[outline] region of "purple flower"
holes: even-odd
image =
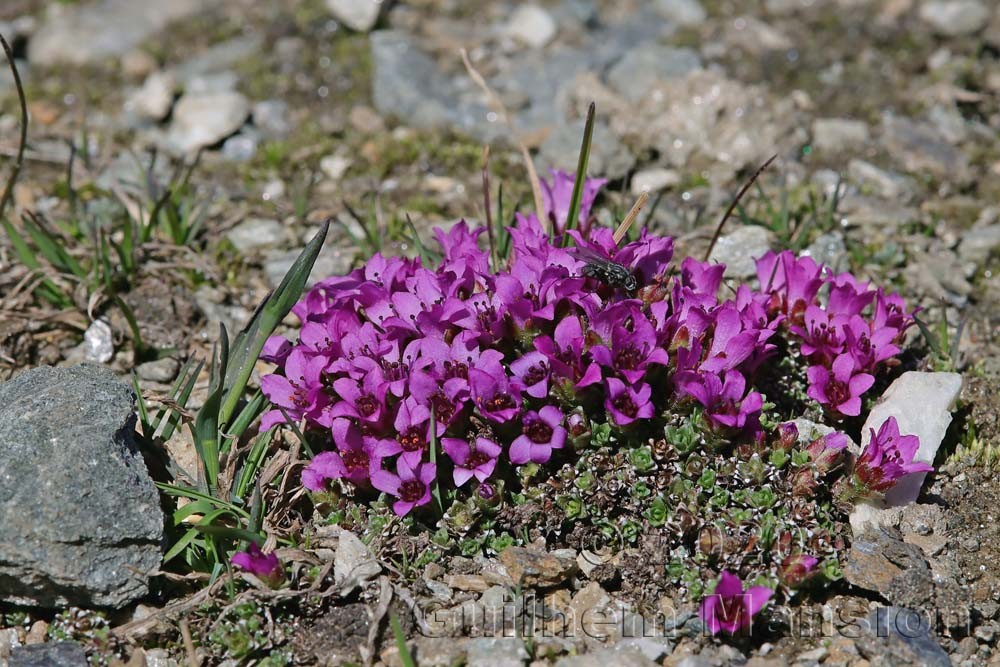
[[[276,364],[280,366],[284,364],[288,356],[292,350],[292,345],[287,339],[280,335],[272,335],[266,340],[260,356],[261,360]]]
[[[852,317],[844,328],[845,345],[846,349],[854,358],[858,367],[865,370],[871,371],[880,363],[898,354],[900,350],[893,342],[898,334],[897,330],[887,326],[873,330],[861,316],[856,315]]]
[[[482,415],[499,423],[507,422],[515,417],[520,410],[521,404],[520,388],[511,382],[504,369],[498,362],[484,364],[469,370],[469,381],[472,397],[476,406]]]
[[[830,313],[815,305],[811,305],[806,308],[804,315],[804,326],[791,325],[790,330],[802,339],[801,348],[802,355],[811,357],[813,363],[826,365],[844,350],[844,337],[841,327],[836,322],[845,318],[831,318]]]
[[[382,456],[377,453],[375,439],[369,436],[363,436],[360,430],[348,418],[333,419],[331,427],[333,439],[339,451],[334,452],[324,452],[317,454],[303,471],[302,478],[303,485],[312,492],[325,490],[327,481],[333,479],[346,479],[356,485],[367,484],[371,471],[380,469]]]
[[[397,474],[387,470],[378,470],[371,475],[372,486],[399,499],[393,503],[393,511],[399,516],[405,516],[415,507],[421,506],[429,503],[431,498],[431,484],[436,475],[436,466],[432,463],[423,463],[413,467],[409,466],[404,458],[400,457],[397,461]]]
[[[871,440],[855,463],[854,474],[856,485],[864,495],[875,496],[883,493],[897,483],[899,479],[908,474],[918,472],[929,472],[933,470],[933,466],[927,463],[913,460],[920,446],[918,435],[901,435],[895,417],[889,417],[880,427],[877,433],[871,428]]]
[[[561,234],[566,227],[575,181],[575,175],[559,170],[551,169],[552,181],[541,180],[543,205],[557,235]],[[586,230],[589,225],[590,210],[597,195],[608,179],[598,178],[585,178],[580,204],[578,224],[580,229]]]
[[[738,576],[727,571],[723,571],[713,593],[705,598],[700,609],[700,616],[708,632],[714,635],[723,630],[732,634],[749,627],[753,618],[773,596],[773,590],[765,586],[753,586],[746,590]]]
[[[357,419],[361,422],[373,426],[380,425],[386,418],[387,407],[386,398],[390,383],[385,382],[384,375],[378,366],[371,368],[360,380],[349,377],[341,377],[333,382],[333,388],[342,400],[333,405],[330,411],[331,417],[348,416]]]
[[[670,362],[666,350],[659,346],[653,325],[640,314],[633,318],[631,331],[620,325],[614,327],[611,333],[610,348],[605,345],[596,345],[590,350],[595,361],[603,366],[614,370],[628,382],[634,384],[644,379],[651,364],[665,366]]]
[[[571,381],[577,389],[599,383],[602,377],[599,365],[584,357],[584,336],[580,319],[575,316],[569,316],[562,319],[555,328],[554,337],[540,336],[534,340],[535,349],[548,358],[552,372],[561,377]]]
[[[608,378],[606,382],[607,394],[604,404],[605,409],[616,425],[623,426],[629,424],[639,419],[647,419],[653,417],[654,409],[650,399],[652,391],[650,386],[644,383],[640,385],[638,390],[616,378]]]
[[[318,356],[312,357],[297,347],[288,356],[285,362],[284,375],[273,374],[264,376],[261,380],[261,388],[265,396],[276,406],[283,408],[291,419],[297,420],[304,416],[316,417],[328,401],[321,380],[321,375],[326,364],[326,359]],[[262,416],[261,429],[263,431],[278,423],[283,423],[285,419],[280,410],[274,410]]]
[[[550,372],[548,358],[540,352],[534,351],[526,354],[517,359],[510,364],[511,370],[524,387],[524,392],[534,398],[545,398],[548,394],[548,381]]]
[[[745,397],[746,380],[742,374],[735,370],[729,370],[722,381],[716,373],[701,373],[688,371],[677,373],[676,380],[678,390],[698,401],[705,409],[705,415],[713,426],[736,430],[740,430],[749,424],[755,424],[763,403],[762,396],[757,392],[748,392]]]
[[[564,445],[567,435],[566,429],[562,426],[563,414],[559,409],[553,406],[546,406],[537,411],[528,411],[522,419],[523,430],[521,435],[516,438],[510,446],[509,457],[512,463],[519,465],[529,462],[542,464],[548,461],[551,457],[553,449],[561,449]]]
[[[808,256],[796,259],[792,253],[786,250],[777,255],[771,251],[756,260],[757,275],[761,290],[772,295],[772,308],[788,316],[793,323],[799,324],[808,305],[813,303],[820,288],[823,284],[822,267]]]
[[[874,384],[874,376],[861,372],[856,373],[857,366],[853,356],[848,353],[843,353],[834,360],[831,369],[819,365],[807,367],[807,377],[810,383],[807,389],[807,395],[822,404],[844,415],[853,416],[859,415],[861,410],[861,395]]]
[[[380,439],[375,451],[379,456],[384,457],[400,454],[400,459],[405,461],[409,467],[414,468],[418,466],[421,461],[429,443],[430,419],[431,413],[429,408],[412,397],[407,397],[399,405],[394,422],[394,428],[396,432],[396,439]]]
[[[758,343],[758,333],[754,330],[744,330],[742,317],[736,308],[735,304],[727,303],[717,310],[715,316],[715,327],[711,345],[706,358],[699,367],[702,371],[714,373],[731,370],[743,363],[754,351]]]
[[[456,438],[441,438],[442,447],[454,463],[453,478],[456,486],[461,486],[474,476],[479,482],[484,482],[493,472],[502,449],[500,445],[493,441],[484,437],[477,437],[474,446],[464,439]]]
[[[251,542],[246,552],[237,552],[231,557],[231,562],[235,567],[252,574],[273,588],[277,588],[285,578],[284,570],[276,554],[272,553],[264,554],[255,542]]]
[[[628,268],[645,284],[664,274],[668,270],[673,254],[673,239],[669,237],[655,236],[651,234],[644,228],[641,232],[639,239],[624,246],[615,254],[615,260]]]
[[[436,378],[432,374],[418,370],[411,374],[409,385],[411,396],[421,404],[427,406],[433,413],[440,432],[444,432],[461,414],[469,397],[469,388],[468,383],[465,379],[457,377],[442,381]]]

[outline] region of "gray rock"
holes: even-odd
[[[682,77],[659,82],[650,89],[640,103],[627,114],[617,114],[610,119],[612,130],[619,136],[628,138],[630,144],[651,147],[658,151],[666,167],[687,168],[698,155],[712,162],[714,170],[724,172],[712,174],[714,178],[729,178],[740,169],[757,166],[776,152],[780,153],[794,141],[804,138],[791,121],[791,106],[786,103],[769,101],[766,90],[726,78],[720,71],[699,69]]]
[[[862,634],[856,640],[863,654],[874,664],[911,664],[926,667],[950,667],[952,663],[948,655],[931,634],[931,626],[928,614],[930,610],[919,611],[895,606],[874,608],[865,622],[861,624]]]
[[[414,639],[412,652],[414,660],[422,667],[451,667],[457,664],[461,664],[465,661],[468,641],[463,638],[443,637],[421,637]]]
[[[708,14],[698,0],[657,0],[653,3],[657,12],[669,20],[682,26],[695,26],[704,22]]]
[[[928,172],[939,179],[957,182],[965,182],[969,176],[969,164],[968,157],[945,140],[933,126],[891,114],[884,114],[882,122],[882,142],[885,147],[902,165],[906,170],[915,173]]]
[[[709,261],[713,263],[724,263],[726,267],[725,275],[734,278],[749,278],[756,275],[756,267],[755,260],[766,253],[770,248],[772,241],[772,236],[768,229],[755,225],[746,225],[738,228],[732,232],[720,237],[712,251]]]
[[[367,32],[371,30],[378,20],[384,3],[379,0],[326,0],[326,7],[336,20],[342,23],[352,30],[359,32]]]
[[[334,564],[334,579],[343,596],[375,577],[381,572],[381,567],[367,546],[355,535],[349,531],[341,530],[338,535],[338,544]]]
[[[223,71],[196,75],[186,80],[184,85],[185,93],[193,95],[200,95],[212,93],[219,93],[235,91],[239,83],[239,77],[234,71]]]
[[[635,157],[629,148],[618,139],[604,122],[599,121],[595,123],[588,165],[588,173],[614,179],[624,177],[635,163]],[[567,123],[554,128],[539,148],[541,166],[573,171],[577,163],[583,134],[581,123]]]
[[[818,236],[802,253],[813,258],[817,261],[835,270],[846,270],[846,246],[843,234],[839,232],[828,232]]]
[[[677,48],[649,42],[628,51],[609,71],[607,77],[610,86],[631,102],[639,102],[654,82],[681,77],[701,67],[701,59],[695,51],[689,48]]]
[[[481,638],[472,640],[467,646],[467,667],[522,667],[529,658],[522,639],[514,637],[501,637],[499,638]]]
[[[600,649],[580,655],[565,657],[561,658],[555,663],[556,667],[607,667],[612,664],[618,667],[653,667],[659,663],[648,657],[640,650],[632,646],[617,646],[613,648]],[[639,640],[628,640],[634,642]]]
[[[180,364],[176,359],[167,357],[165,358],[146,362],[139,365],[136,369],[138,377],[144,380],[155,382],[166,383],[171,381],[176,377],[179,370]]]
[[[353,248],[346,248],[339,245],[328,240],[315,263],[306,285],[311,285],[318,281],[328,277],[344,275],[349,272],[352,267],[357,250]],[[269,254],[264,264],[264,270],[269,283],[273,287],[277,287],[300,253],[302,248],[293,250],[276,252]]]
[[[239,252],[244,253],[259,248],[277,245],[284,237],[284,229],[279,221],[271,219],[251,217],[236,225],[226,233],[226,237]]]
[[[16,648],[10,653],[9,667],[88,667],[89,663],[84,648],[78,643],[67,641],[51,642]]]
[[[557,25],[552,16],[543,8],[535,4],[519,5],[513,13],[505,29],[507,35],[532,48],[541,48],[548,44],[557,35]]]
[[[815,120],[812,125],[813,143],[814,147],[822,153],[835,154],[841,152],[853,152],[865,146],[870,140],[868,125],[862,121],[838,118],[821,118]]]
[[[221,154],[225,159],[237,162],[245,162],[251,160],[257,152],[260,140],[259,136],[254,132],[249,132],[245,126],[244,130],[226,139],[221,148]]]
[[[51,13],[28,43],[28,58],[33,64],[42,65],[71,64],[80,65],[123,54],[140,44],[150,36],[165,29],[170,23],[188,17],[217,3],[216,0],[172,0],[166,3],[159,0],[103,0],[96,3],[82,3],[78,5],[61,7],[61,11]]]
[[[916,192],[916,183],[909,177],[882,169],[868,162],[853,158],[848,165],[848,175],[850,179],[860,186],[866,186],[872,188],[877,195],[886,199],[908,201],[912,199]]]
[[[216,144],[237,131],[249,115],[249,103],[242,94],[235,92],[223,92],[203,94],[185,94],[177,101],[167,137],[170,147],[182,154],[189,153],[198,149]]]
[[[843,568],[845,579],[854,586],[883,595],[895,604],[924,604],[933,600],[933,581],[931,571],[919,547],[902,541],[898,531],[877,529],[868,531],[855,537]]]
[[[373,81],[373,102],[379,113],[398,117],[412,127],[438,127],[457,120],[455,113],[457,101],[449,79],[439,70],[433,60],[417,46],[412,37],[403,32],[395,30],[375,31],[370,38],[371,50],[374,68]]]
[[[631,192],[634,196],[638,196],[644,192],[655,193],[670,187],[680,184],[681,180],[681,175],[675,170],[659,168],[643,170],[638,171],[633,175],[630,186]]]
[[[280,138],[286,136],[293,129],[288,104],[283,100],[275,99],[261,101],[254,104],[251,113],[254,126],[266,136],[274,138]]]
[[[160,566],[163,523],[158,494],[132,441],[135,398],[131,390],[108,370],[94,365],[69,368],[36,368],[0,386],[0,516],[0,601],[50,608],[72,605],[121,608],[148,592],[148,576]]]
[[[140,118],[153,121],[160,121],[168,115],[173,104],[175,90],[177,84],[175,76],[170,71],[156,71],[148,75],[142,86],[131,95],[126,102],[126,111],[134,113]]]
[[[786,51],[794,47],[794,42],[787,35],[777,28],[751,15],[743,15],[727,23],[726,38],[727,43],[750,54],[763,55],[773,52]]]
[[[86,361],[102,364],[111,360],[114,355],[113,333],[110,326],[106,321],[97,319],[84,331],[84,352]]]
[[[213,45],[207,49],[192,56],[173,68],[178,79],[185,88],[189,87],[192,81],[196,78],[231,70],[259,52],[264,46],[264,41],[258,33],[236,37]]]
[[[985,4],[976,0],[932,0],[923,3],[920,8],[919,13],[920,18],[929,24],[935,31],[944,36],[953,37],[973,34],[983,29],[990,20],[990,10]]]
[[[980,265],[985,264],[991,254],[1000,247],[1000,224],[994,224],[983,227],[977,227],[969,230],[963,234],[957,249],[960,260],[974,262]]]

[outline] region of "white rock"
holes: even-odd
[[[142,118],[157,121],[161,120],[167,116],[172,106],[177,83],[174,74],[168,71],[155,71],[148,75],[142,86],[131,95],[126,103],[126,108]]]
[[[556,36],[557,28],[555,21],[547,11],[538,5],[530,4],[520,6],[512,15],[506,29],[507,35],[533,48],[542,48]]]
[[[251,217],[229,230],[225,235],[236,249],[242,253],[258,248],[277,245],[284,237],[283,227],[277,220],[262,218]]]
[[[181,154],[218,143],[238,130],[249,115],[250,106],[246,98],[238,92],[227,91],[202,94],[185,93],[177,102],[167,137],[169,145]]]
[[[113,336],[111,327],[103,320],[95,320],[85,331],[84,338],[85,357],[87,361],[104,364],[111,360],[114,354]]]
[[[729,234],[720,237],[712,251],[709,262],[726,264],[725,276],[733,278],[748,278],[756,275],[756,267],[755,260],[766,253],[770,248],[771,240],[771,233],[765,228],[755,225],[747,225],[738,228]]]
[[[657,0],[654,4],[656,11],[666,18],[682,26],[694,26],[703,23],[707,17],[707,13],[703,6],[696,0]]]
[[[882,169],[871,163],[857,159],[852,159],[848,165],[848,176],[855,184],[872,188],[876,194],[886,199],[907,201],[912,198],[916,190],[916,183],[909,177]]]
[[[990,10],[985,4],[976,0],[933,0],[920,5],[919,16],[941,35],[953,37],[973,34],[983,29],[989,21],[990,15]]]
[[[368,32],[373,28],[379,17],[383,2],[379,0],[326,0],[326,6],[329,12],[339,21],[355,32]]]
[[[322,157],[319,164],[321,170],[325,176],[331,180],[336,181],[340,180],[353,163],[351,159],[343,155],[333,154]]]
[[[338,544],[335,557],[334,568],[334,581],[344,595],[377,575],[381,572],[381,567],[367,546],[354,534],[345,530],[341,530],[338,535]]]
[[[631,191],[634,196],[638,196],[644,192],[653,194],[669,187],[678,185],[681,181],[681,176],[677,171],[663,168],[655,168],[636,172],[633,176],[631,183]]]
[[[862,147],[870,141],[870,134],[868,126],[865,122],[861,121],[837,118],[821,118],[815,120],[812,125],[813,143],[816,149],[823,153],[832,153],[854,151]]]
[[[913,460],[929,463],[933,462],[952,418],[951,410],[962,386],[962,375],[955,373],[909,371],[895,380],[869,415],[862,430],[862,452],[869,443],[873,429],[877,431],[889,417],[895,417],[902,435],[918,435],[921,444]],[[908,474],[886,493],[885,503],[859,503],[852,513],[850,521],[855,534],[860,534],[868,525],[881,525],[897,515],[894,508],[916,501],[926,473]]]

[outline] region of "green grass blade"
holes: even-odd
[[[403,667],[416,667],[416,663],[410,651],[398,617],[395,612],[390,611],[390,623]]]
[[[195,501],[204,500],[213,504],[221,509],[225,509],[249,520],[249,514],[243,509],[233,504],[203,492],[192,487],[188,487],[164,483],[154,483],[158,488],[168,495],[174,497],[182,497]]]
[[[251,399],[242,408],[228,429],[226,435],[231,437],[227,438],[224,447],[223,451],[228,451],[231,441],[240,439],[254,421],[264,410],[267,400],[262,391],[258,389]]]
[[[305,288],[306,282],[322,247],[329,228],[328,220],[316,235],[303,250],[277,288],[258,308],[247,327],[234,340],[232,361],[224,375],[225,395],[220,397],[221,401],[218,424],[223,426],[228,424],[242,395],[265,342],[299,299]]]
[[[161,563],[165,564],[173,559],[185,550],[200,534],[195,528],[190,528],[165,554]]]
[[[591,102],[587,113],[583,140],[581,145],[573,190],[564,229],[568,231],[576,226],[578,220],[583,193],[593,136],[596,108],[595,104]]]
[[[244,463],[239,472],[235,491],[236,497],[241,500],[245,498],[247,493],[257,476],[276,429],[272,428],[256,437]]]

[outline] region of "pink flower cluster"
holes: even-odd
[[[810,260],[796,260],[787,254],[765,256],[759,263],[764,291],[740,284],[731,298],[719,299],[724,267],[687,258],[674,270],[672,239],[642,232],[637,240],[619,247],[610,230],[583,225],[560,234],[559,219],[567,213],[572,177],[558,172],[545,188],[548,215],[557,232],[551,236],[534,215],[519,215],[511,233],[513,251],[506,270],[494,270],[478,239],[484,230],[459,222],[447,232],[435,230],[444,257],[434,269],[417,260],[375,255],[360,269],[319,282],[293,310],[303,323],[296,343],[272,337],[262,357],[280,368],[262,379],[262,389],[275,408],[262,418],[262,430],[290,419],[329,433],[334,447],[316,456],[302,475],[305,487],[319,491],[334,479],[389,493],[400,516],[430,502],[433,482],[449,478],[457,488],[475,480],[485,495],[493,492],[487,481],[506,466],[548,462],[575,435],[587,432],[590,419],[605,420],[622,430],[635,429],[683,400],[701,407],[707,426],[726,437],[759,435],[762,396],[752,389],[755,373],[776,348],[771,340],[783,325],[802,340],[802,350],[812,362],[810,395],[846,414],[857,414],[856,397],[870,386],[871,370],[898,350],[892,343],[908,322],[898,301],[841,276],[827,276]],[[596,262],[611,262],[634,276],[638,288],[630,293],[589,268]],[[590,222],[589,207],[602,182],[588,180],[580,220]],[[874,302],[874,323],[864,319],[861,312]],[[817,294],[829,285],[827,305],[820,307]],[[430,452],[435,438],[444,454]]]
[[[861,410],[861,396],[873,386],[877,369],[900,352],[899,344],[905,331],[914,321],[898,294],[887,294],[881,289],[857,280],[849,273],[834,274],[808,257],[796,258],[789,250],[778,254],[770,252],[757,260],[757,274],[762,290],[770,295],[769,312],[784,315],[788,331],[800,341],[800,351],[810,362],[807,374],[809,384],[807,394],[836,415],[858,416]]]

